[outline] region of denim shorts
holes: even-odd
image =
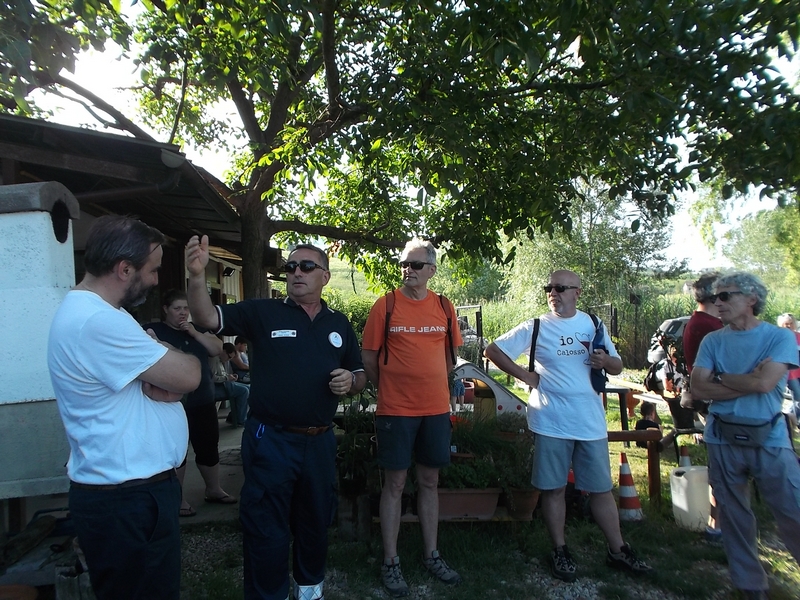
[[[389,470],[407,470],[411,465],[412,452],[418,464],[432,468],[443,468],[450,463],[450,443],[452,426],[448,412],[440,415],[417,417],[389,416],[377,416],[375,421],[377,438],[378,464],[383,468]]]
[[[589,441],[562,439],[535,434],[535,446],[532,485],[539,490],[555,490],[566,486],[570,465],[573,468],[576,488],[591,493],[602,493],[610,491],[614,486],[611,479],[607,438]]]

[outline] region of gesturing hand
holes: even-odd
[[[195,235],[190,238],[186,245],[185,252],[185,257],[186,267],[190,274],[196,276],[203,275],[209,260],[209,254],[208,249],[209,243],[208,236],[203,234],[202,239]]]

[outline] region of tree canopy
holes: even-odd
[[[326,237],[340,253],[377,277],[391,277],[385,260],[413,234],[444,244],[451,258],[508,260],[498,231],[511,239],[571,228],[581,180],[604,181],[610,198],[628,198],[642,213],[631,226],[672,213],[674,192],[690,188],[694,179],[722,178],[724,195],[759,184],[764,195],[795,194],[800,176],[800,120],[797,96],[772,66],[772,56],[791,56],[800,38],[800,20],[795,3],[752,0],[647,0],[634,2],[567,0],[420,0],[248,0],[143,0],[146,11],[130,28],[119,18],[117,1],[18,0],[0,6],[0,99],[5,110],[27,111],[26,95],[35,87],[68,87],[105,112],[110,123],[137,136],[148,136],[136,123],[141,121],[179,142],[191,139],[199,145],[233,144],[239,155],[230,184],[242,219],[246,296],[264,293],[263,253],[273,236]],[[141,113],[127,117],[73,84],[65,74],[79,49],[113,38],[127,48],[134,39],[141,47]],[[234,103],[238,121],[219,119],[211,108],[221,101]]]

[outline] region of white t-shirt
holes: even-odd
[[[595,334],[595,326],[590,316],[578,310],[574,317],[564,318],[549,312],[540,318],[540,327],[535,350],[535,371],[541,376],[538,388],[531,391],[527,411],[529,428],[536,433],[561,439],[594,440],[607,437],[607,428],[602,400],[591,384],[589,358]],[[529,356],[534,323],[534,319],[529,319],[493,342],[510,358],[515,361],[522,354]],[[612,357],[620,358],[604,326],[604,337],[603,344]]]
[[[188,442],[188,428],[184,410],[180,402],[157,402],[146,396],[137,377],[160,360],[168,350],[148,336],[130,314],[109,304],[93,292],[74,290],[67,294],[52,322],[48,347],[48,364],[58,406],[71,449],[67,469],[70,480],[88,484],[115,484],[133,479],[146,478],[180,465],[186,453]]]

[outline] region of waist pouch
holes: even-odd
[[[757,447],[763,446],[777,421],[783,416],[779,413],[772,418],[767,420],[731,415],[720,416],[714,413],[714,422],[715,430],[719,437],[728,443],[733,445]]]

